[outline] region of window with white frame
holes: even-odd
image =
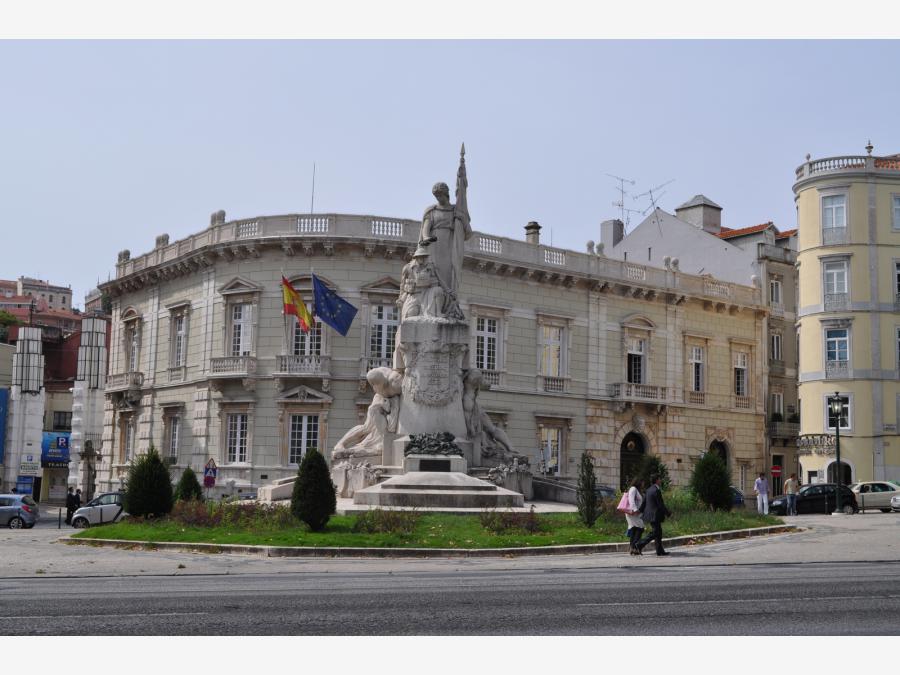
[[[784,414],[784,398],[782,392],[772,392],[771,397],[771,413],[779,415],[783,418]]]
[[[133,417],[129,417],[125,420],[122,437],[123,455],[123,459],[126,463],[133,457],[134,453],[135,429],[135,426]]]
[[[838,416],[831,409],[830,401],[834,395],[825,395],[824,400],[827,416],[827,429],[834,430],[839,423],[840,430],[850,429],[851,411],[850,396],[843,395],[838,397],[841,401],[841,409],[838,421]]]
[[[172,314],[171,345],[171,361],[172,367],[177,367],[184,366],[186,361],[187,341],[187,315],[184,311]]]
[[[498,351],[499,321],[495,318],[478,316],[476,320],[475,339],[475,367],[485,371],[496,371],[498,367]]]
[[[691,387],[691,391],[698,392],[703,392],[705,385],[704,363],[705,361],[705,348],[700,346],[691,346],[689,361],[690,365]]]
[[[313,414],[291,414],[290,419],[290,426],[288,456],[289,464],[299,464],[306,453],[311,449],[319,450],[319,415]]]
[[[540,324],[539,330],[541,353],[541,375],[551,377],[562,377],[564,373],[564,348],[565,330],[562,326],[545,324]]]
[[[779,280],[774,278],[769,280],[770,302],[773,305],[779,306],[783,304],[782,299],[782,282]]]
[[[833,328],[825,330],[825,341],[826,363],[841,363],[846,364],[849,360],[849,330],[846,328]]]
[[[894,195],[892,198],[892,211],[893,217],[892,219],[893,229],[900,229],[900,196]]]
[[[561,470],[563,450],[563,430],[562,426],[550,425],[540,425],[541,449],[541,460],[543,464],[545,472],[552,475],[559,474]]]
[[[744,397],[749,395],[748,371],[749,369],[749,354],[745,352],[736,352],[733,359],[734,371],[734,395]]]
[[[782,338],[782,334],[774,332],[770,334],[770,347],[771,359],[777,361],[783,361]]]
[[[226,422],[226,458],[228,463],[238,463],[247,462],[248,458],[248,413],[233,413],[227,415]]]
[[[399,310],[395,304],[379,304],[371,306],[369,342],[369,357],[387,362],[391,359],[395,348],[396,335],[399,324]]]
[[[253,317],[253,305],[250,303],[239,303],[231,305],[231,328],[229,356],[243,356],[250,355],[252,351]]]
[[[830,195],[822,198],[822,225],[824,230],[831,230],[842,229],[846,227],[846,195]]]
[[[166,440],[168,455],[170,462],[174,464],[178,462],[180,434],[180,427],[181,419],[180,415],[174,414],[166,417]]]
[[[315,317],[309,331],[302,331],[298,318],[292,315],[293,323],[292,354],[295,356],[317,356],[321,355],[323,333],[321,323]]]
[[[646,340],[641,338],[628,338],[627,347],[626,382],[636,384],[641,384],[645,383],[646,373],[645,360]]]
[[[824,292],[826,296],[840,294],[846,294],[848,290],[847,260],[841,260],[839,261],[829,261],[824,263],[823,268],[823,282]]]

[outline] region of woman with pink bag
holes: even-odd
[[[644,524],[642,519],[640,510],[643,500],[642,491],[644,488],[644,482],[641,478],[636,478],[629,489],[623,496],[617,508],[625,514],[626,521],[628,525],[628,532],[630,543],[630,555],[642,555],[641,551],[637,548],[636,544],[640,539],[644,529]]]

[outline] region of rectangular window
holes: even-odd
[[[826,362],[841,362],[846,363],[849,359],[849,342],[848,329],[827,329],[825,333],[826,351]]]
[[[178,459],[179,438],[180,416],[172,416],[168,418],[168,455],[172,463],[177,463]]]
[[[783,418],[784,412],[784,404],[783,393],[779,392],[773,392],[771,395],[772,407],[771,412],[774,414],[780,414]]]
[[[226,438],[227,460],[230,463],[241,462],[247,462],[248,430],[248,415],[245,413],[227,415],[227,431]]]
[[[561,465],[562,428],[554,426],[542,426],[540,430],[541,434],[541,451],[542,455],[541,460],[544,466],[545,472],[552,475],[559,474]]]
[[[248,303],[234,304],[231,309],[231,333],[230,356],[243,356],[250,355],[252,350],[252,305]]]
[[[850,402],[848,396],[839,396],[841,401],[840,424],[840,429],[850,429]],[[835,429],[839,417],[832,412],[830,402],[830,396],[825,396],[825,402],[827,413],[827,429]]]
[[[128,419],[124,431],[123,445],[124,451],[124,459],[127,463],[133,456],[134,446],[134,423],[133,419]]]
[[[770,303],[774,305],[782,305],[782,284],[780,280],[772,279],[769,284],[770,288]]]
[[[702,392],[705,390],[704,375],[705,350],[703,347],[692,346],[689,360],[691,371],[691,390],[695,392]]]
[[[627,382],[637,384],[643,384],[645,376],[644,358],[645,356],[645,340],[641,339],[629,339],[628,343],[627,366]]]
[[[900,229],[900,196],[893,196],[892,202],[893,224],[893,229]]]
[[[478,317],[476,320],[475,343],[476,349],[476,367],[482,370],[491,371],[497,370],[498,336],[498,320],[495,318]]]
[[[742,352],[734,353],[734,391],[735,395],[744,397],[748,396],[748,374],[749,354]]]
[[[772,333],[770,337],[771,359],[778,361],[783,361],[782,348],[782,335],[778,333]]]
[[[172,363],[173,367],[179,367],[184,365],[186,356],[186,316],[183,314],[173,315],[172,338]]]
[[[895,281],[894,285],[895,291],[895,300],[900,298],[900,262],[895,262]]]
[[[313,324],[308,332],[301,331],[299,320],[294,316],[294,330],[292,344],[292,354],[295,356],[317,356],[321,355],[322,338],[322,327],[318,319],[314,319]]]
[[[374,305],[371,309],[371,317],[369,351],[369,358],[387,360],[391,359],[395,348],[396,333],[398,329],[399,321],[398,309],[396,305]]]
[[[53,411],[53,431],[71,431],[72,412],[57,411]]]
[[[302,415],[296,414],[290,416],[289,464],[299,464],[308,450],[313,449],[319,450],[319,415]]]
[[[846,195],[833,195],[822,198],[822,219],[823,229],[837,229],[846,227]]]
[[[824,275],[824,291],[826,295],[843,294],[847,293],[847,265],[846,261],[832,261],[824,263],[823,269]]]
[[[541,375],[552,377],[561,377],[563,374],[562,363],[562,351],[564,330],[562,327],[549,325],[539,325],[541,341]]]
[[[137,372],[139,360],[140,340],[140,334],[137,322],[133,321],[126,325],[126,346],[127,372]]]

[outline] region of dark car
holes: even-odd
[[[800,489],[797,495],[796,509],[798,514],[810,514],[814,513],[827,514],[833,513],[836,509],[836,491],[837,485],[833,483],[820,483],[805,486]],[[855,513],[859,510],[855,495],[845,484],[841,489],[842,511],[846,513]],[[774,499],[770,505],[770,513],[777,515],[786,515],[787,501],[786,497],[782,495]]]

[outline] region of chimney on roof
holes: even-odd
[[[601,242],[604,250],[608,252],[624,238],[624,223],[618,219],[602,221],[600,226],[601,234]]]
[[[722,207],[717,204],[700,193],[674,210],[677,218],[711,234],[719,234],[721,230],[721,215]]]
[[[526,238],[527,243],[534,244],[540,244],[540,234],[541,226],[535,221],[531,221],[525,226]]]

